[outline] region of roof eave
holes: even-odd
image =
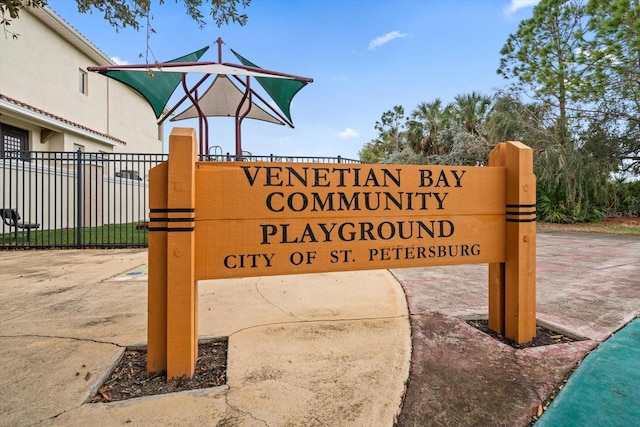
[[[127,146],[124,142],[77,127],[70,124],[14,103],[5,100],[0,98],[0,110],[4,110],[14,114],[18,118],[27,118],[38,125],[44,127],[50,128],[59,131],[67,132],[81,136],[90,140],[111,146]]]

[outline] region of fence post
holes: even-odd
[[[536,336],[536,225],[535,221],[536,195],[536,179],[533,173],[532,149],[519,142],[508,142],[497,145],[489,156],[490,166],[504,166],[506,175],[505,205],[505,262],[489,264],[489,328],[519,343],[528,342]]]
[[[76,174],[77,179],[76,186],[76,217],[77,215],[76,224],[76,247],[80,250],[83,246],[83,217],[84,213],[83,186],[82,156],[82,152],[79,147],[77,151]]]

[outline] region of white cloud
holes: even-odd
[[[346,139],[355,138],[359,136],[359,133],[354,130],[350,128],[347,128],[347,129],[343,131],[338,134],[338,137],[342,139]]]
[[[398,31],[393,31],[381,36],[380,36],[371,41],[368,48],[370,50],[374,50],[379,47],[397,38],[402,38],[408,35],[405,33],[401,33]]]
[[[509,15],[513,14],[519,10],[525,8],[532,7],[538,4],[540,0],[511,0],[509,6],[505,8],[505,14]]]
[[[130,64],[129,61],[122,59],[118,57],[110,57],[111,60],[114,61],[115,64],[120,65],[128,65]]]

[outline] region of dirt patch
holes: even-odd
[[[602,221],[606,224],[615,224],[635,226],[640,226],[640,216],[622,215],[612,216],[607,217]]]
[[[569,231],[584,232],[603,233],[625,235],[640,235],[640,216],[636,215],[611,215],[598,222],[590,223],[559,224],[544,222],[537,222],[537,225],[540,230],[557,231]]]
[[[214,387],[226,384],[227,374],[226,376],[228,339],[226,337],[218,339],[199,342],[195,373],[191,379],[181,378],[167,382],[167,378],[165,370],[149,376],[146,371],[147,357],[147,349],[127,349],[115,369],[93,397],[90,402],[111,402],[169,393]]]
[[[490,330],[488,326],[488,320],[468,320],[466,323],[483,332],[489,335],[495,339],[514,348],[519,349],[565,343],[575,342],[580,340],[563,334],[541,326],[536,326],[536,336],[528,343],[519,344]]]

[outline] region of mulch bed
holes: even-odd
[[[169,393],[214,387],[226,384],[227,350],[228,340],[227,337],[210,341],[200,342],[198,348],[198,358],[196,362],[195,373],[191,379],[181,378],[167,382],[166,372],[164,371],[149,376],[146,371],[147,355],[146,349],[129,349],[125,350],[123,357],[109,377],[91,400],[92,403],[103,402],[111,402]]]
[[[574,342],[581,340],[563,334],[541,326],[536,326],[536,335],[533,340],[527,343],[519,344],[490,330],[488,326],[488,320],[468,320],[466,323],[483,332],[489,335],[495,339],[514,348],[518,349]]]

